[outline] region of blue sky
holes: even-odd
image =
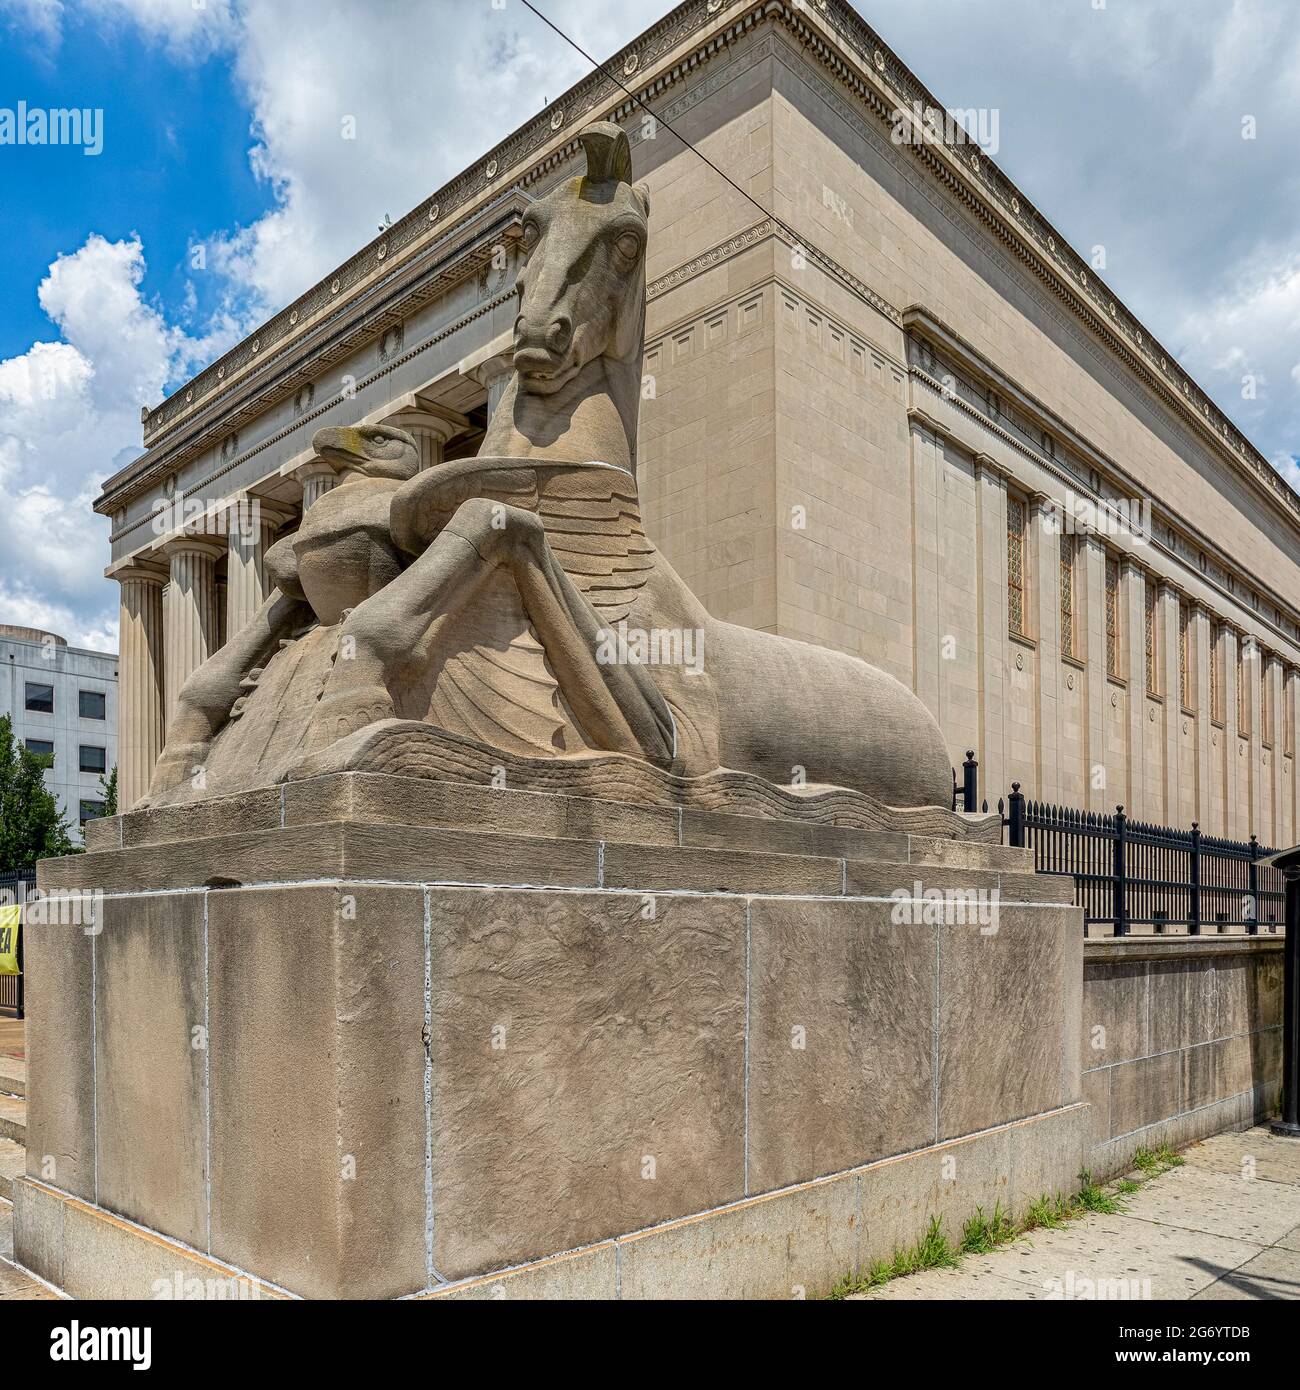
[[[104,153],[91,159],[77,149],[0,146],[0,234],[8,256],[0,287],[0,509],[31,545],[0,549],[0,619],[49,627],[84,645],[116,645],[116,587],[103,579],[108,526],[89,509],[103,479],[140,449],[139,414],[368,240],[386,212],[396,218],[585,73],[586,63],[514,0],[139,0],[0,0],[0,107],[103,107]],[[858,0],[861,11],[947,106],[997,109],[998,160],[1082,253],[1105,247],[1104,277],[1294,484],[1300,436],[1300,167],[1293,150],[1300,119],[1300,32],[1293,0]],[[542,9],[601,59],[667,12],[669,0],[537,0]],[[355,122],[356,140],[340,139],[344,117]],[[1257,138],[1241,139],[1247,117]]]
[[[8,247],[6,275],[0,278],[0,358],[20,354],[51,328],[37,300],[37,287],[57,255],[82,245],[92,229],[112,241],[138,234],[149,255],[148,289],[179,316],[185,309],[190,241],[216,228],[254,221],[273,204],[272,191],[254,177],[247,158],[250,111],[227,63],[181,61],[131,26],[100,13],[69,11],[58,52],[13,30],[0,52],[0,91],[4,105],[54,108],[73,103],[106,111],[103,153],[90,158],[75,148],[10,147],[3,150],[4,193],[0,208],[0,240]],[[198,320],[214,306],[200,300],[191,316]]]

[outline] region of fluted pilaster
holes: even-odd
[[[301,506],[304,513],[322,495],[333,488],[337,482],[337,473],[333,466],[321,458],[316,458],[292,470],[290,475],[301,483],[303,493]]]
[[[510,334],[502,334],[499,338],[460,362],[457,369],[461,376],[472,380],[487,392],[487,421],[491,422],[506,388],[513,370],[513,346]]]

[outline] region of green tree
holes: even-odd
[[[99,782],[105,806],[104,816],[115,816],[118,810],[117,801],[118,769],[115,763],[107,778],[101,776]]]
[[[53,763],[49,756],[35,755],[14,739],[9,716],[0,716],[0,872],[20,872],[33,870],[38,859],[73,853],[77,850],[56,799],[45,786],[42,773]]]

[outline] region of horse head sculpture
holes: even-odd
[[[596,122],[579,134],[587,156],[586,174],[567,181],[530,207],[523,220],[524,264],[517,278],[519,305],[514,327],[514,374],[488,427],[480,454],[573,463],[604,462],[634,472],[645,317],[645,270],[649,201],[645,188],[632,185],[630,146],[625,132],[610,122]]]

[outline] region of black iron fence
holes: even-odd
[[[1029,800],[1015,783],[1009,796],[997,804],[1009,845],[1033,849],[1036,872],[1073,876],[1076,887],[1075,902],[1084,909],[1086,922],[1112,926],[1115,935],[1126,935],[1134,925],[1149,925],[1158,934],[1177,924],[1193,935],[1240,929],[1248,934],[1280,930],[1284,919],[1284,880],[1280,872],[1261,861],[1277,851],[1259,844],[1255,836],[1244,842],[1203,835],[1195,822],[1188,831],[1128,819],[1121,805],[1110,815]],[[954,769],[953,809],[989,811],[988,802],[978,803],[978,764],[970,750],[960,770]]]
[[[1278,870],[1259,861],[1276,852],[1252,837],[1245,842],[1203,835],[1195,823],[1188,831],[1128,819],[1120,805],[1113,814],[1090,812],[1029,800],[1014,783],[1003,817],[1009,844],[1033,849],[1036,872],[1073,876],[1076,884],[1076,903],[1084,908],[1087,922],[1111,925],[1115,935],[1126,935],[1134,925],[1148,925],[1158,933],[1180,923],[1192,935],[1238,928],[1249,934],[1278,930],[1283,920],[1284,879]]]
[[[18,940],[18,961],[19,973],[15,975],[0,974],[0,1013],[19,1018],[24,1018],[24,977],[22,970],[23,934],[20,929]],[[24,902],[33,892],[35,885],[35,874],[8,873],[0,875],[0,905]]]

